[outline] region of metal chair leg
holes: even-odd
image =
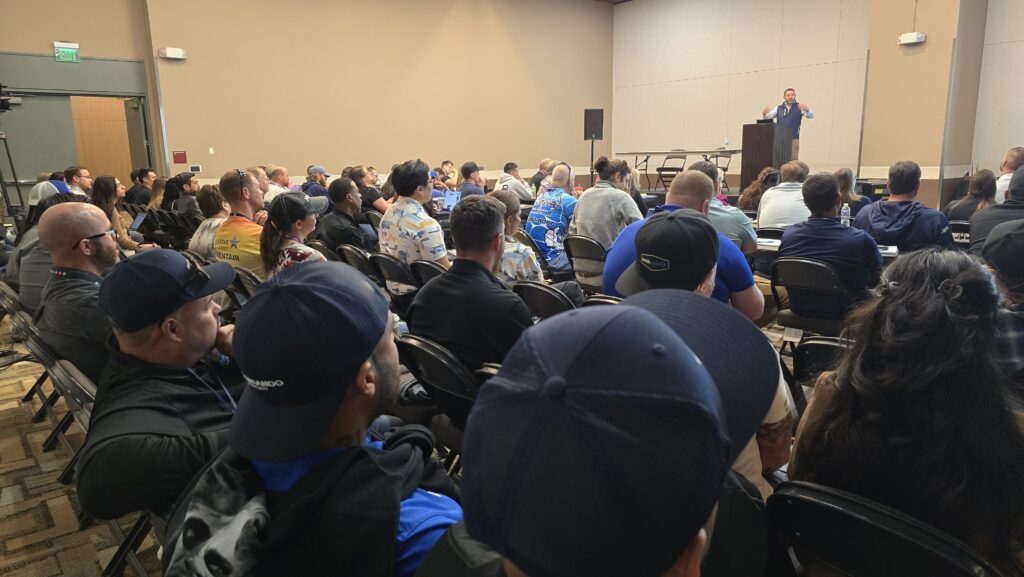
[[[151,529],[150,514],[143,512],[125,537],[116,521],[111,522],[111,529],[117,539],[119,534],[122,538],[121,543],[102,573],[103,577],[111,577],[122,574],[126,563],[130,564],[140,577],[147,577],[147,573],[135,553]]]
[[[37,393],[41,387],[48,377],[48,373],[45,370],[37,379],[33,386],[29,390],[21,400],[22,403],[26,403],[30,402]]]
[[[51,417],[55,418],[52,412],[52,408],[60,397],[60,393],[55,389],[43,402],[42,406],[40,408],[32,418],[32,423],[39,423],[43,421],[49,413]]]
[[[43,452],[51,452],[56,446],[56,444],[59,440],[64,439],[64,434],[73,422],[73,416],[69,410],[60,420],[43,443]],[[70,449],[70,445],[68,442],[65,446]]]
[[[75,452],[58,477],[58,482],[64,485],[69,485],[74,481],[75,473],[75,467],[81,451],[80,449]]]

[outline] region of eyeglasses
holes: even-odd
[[[71,249],[77,249],[82,240],[95,240],[107,235],[116,240],[118,236],[116,229],[111,229],[106,231],[93,235],[85,237],[77,241],[72,245]]]

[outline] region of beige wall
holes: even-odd
[[[982,67],[988,0],[969,0],[960,3],[948,108],[948,118],[942,166],[942,178],[958,178],[970,169],[978,103],[978,91]]]
[[[19,0],[0,3],[3,24],[0,36],[0,51],[6,51],[38,54],[53,53],[53,41],[79,42],[82,57],[90,57],[141,60],[145,59],[147,52],[147,37],[144,29],[143,2],[139,0]]]
[[[224,170],[255,164],[284,164],[300,181],[307,164],[320,164],[336,172],[351,164],[371,164],[386,172],[392,164],[418,156],[435,166],[447,157],[457,162],[473,159],[493,172],[509,159],[532,168],[542,156],[554,156],[583,167],[589,163],[590,146],[583,139],[583,108],[606,109],[605,141],[598,143],[598,154],[610,152],[612,7],[592,0],[409,0],[336,2],[324,0],[210,2],[206,0],[150,1],[148,7],[153,51],[166,46],[185,48],[189,58],[183,62],[157,62],[169,150],[187,150],[190,163],[203,165],[203,178],[217,178]]]
[[[988,0],[988,12],[981,77],[978,92],[978,105],[973,143],[973,163],[977,166],[990,169],[997,172],[1003,156],[1008,149],[1015,146],[1024,146],[1024,108],[1020,105],[1024,91],[1024,75],[1019,71],[1024,70],[1024,3],[1020,0]]]
[[[857,166],[868,37],[868,0],[635,0],[615,6],[614,147],[616,151],[718,147],[729,137],[731,146],[741,146],[742,126],[759,118],[762,107],[781,103],[784,88],[795,86],[799,100],[813,107],[817,117],[803,124],[800,155],[815,171]],[[730,171],[739,172],[738,161]]]

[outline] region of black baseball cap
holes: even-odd
[[[705,215],[690,209],[679,209],[671,212],[659,212],[647,219],[637,232],[635,237],[636,259],[624,272],[617,281],[615,287],[618,292],[627,296],[652,288],[673,288],[687,290],[694,290],[718,262],[719,250],[718,233]]]
[[[329,206],[329,198],[322,196],[312,197],[300,192],[289,192],[276,195],[268,208],[268,220],[280,230],[286,230],[295,222],[307,218],[309,214],[320,214],[326,211]]]
[[[229,433],[229,443],[233,450],[250,459],[275,462],[289,461],[314,452],[333,420],[359,367],[369,359],[386,331],[390,318],[387,299],[378,287],[351,266],[337,262],[312,262],[284,269],[263,283],[238,315],[233,343],[234,356],[249,387],[238,405]]]
[[[204,266],[173,250],[165,249],[152,249],[139,252],[135,255],[118,263],[103,280],[99,289],[99,306],[109,317],[114,327],[125,332],[135,332],[158,322],[187,303],[218,292],[234,281],[235,273],[230,264],[221,262]]]
[[[1024,220],[1016,220],[1001,223],[994,227],[986,238],[982,251],[982,255],[985,260],[995,271],[1000,280],[1013,292],[1024,292]]]
[[[1016,170],[1011,178],[1006,194],[1007,198],[1019,198],[1024,199],[1024,165]]]
[[[476,163],[471,161],[464,163],[461,167],[461,174],[464,179],[468,177],[475,172],[478,172],[484,170],[484,167],[480,166]]]

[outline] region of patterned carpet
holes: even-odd
[[[118,546],[106,523],[95,523],[80,530],[77,515],[79,510],[73,484],[68,487],[57,482],[57,478],[71,456],[62,445],[50,452],[43,452],[42,445],[53,425],[50,420],[34,425],[30,419],[41,404],[38,400],[22,405],[20,400],[42,372],[40,365],[25,362],[0,370],[0,575],[16,575],[21,577],[80,576],[99,576]],[[151,537],[144,542],[138,556],[150,576],[160,575],[155,542]],[[72,446],[79,447],[83,439],[82,433],[73,425],[68,434]],[[6,319],[0,326],[0,343],[10,343],[10,323]],[[58,401],[55,408],[58,417],[65,412],[64,401]],[[126,532],[135,519],[131,517],[120,520]],[[133,575],[133,569],[127,568],[124,575]],[[44,387],[47,393],[51,390],[48,382]]]

